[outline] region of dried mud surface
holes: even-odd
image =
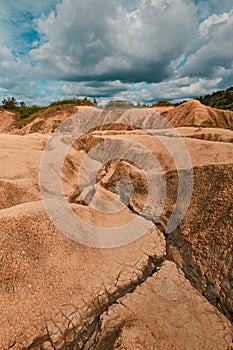
[[[81,216],[84,221],[99,227],[113,227],[129,223],[139,216],[145,203],[148,189],[144,171],[133,162],[121,158],[113,159],[101,167],[97,175],[95,186],[89,187],[88,182],[83,192],[77,187],[77,174],[85,157],[90,150],[106,141],[118,141],[112,144],[112,152],[120,145],[122,151],[133,152],[137,161],[147,162],[147,151],[150,150],[159,161],[161,168],[156,164],[147,165],[156,182],[156,174],[164,173],[167,186],[167,197],[161,216],[156,218],[157,198],[152,201],[141,219],[152,223],[151,229],[139,239],[120,248],[102,249],[84,246],[70,239],[57,230],[46,214],[41,197],[39,185],[39,173],[41,158],[52,129],[48,121],[39,132],[31,133],[32,124],[18,136],[7,130],[12,122],[10,113],[2,128],[0,138],[1,185],[0,202],[0,270],[0,350],[49,350],[54,349],[83,350],[176,350],[201,349],[232,350],[233,284],[233,208],[233,163],[233,131],[224,128],[232,127],[232,116],[227,111],[224,118],[214,110],[207,115],[217,128],[205,128],[200,125],[207,118],[200,106],[197,123],[197,101],[190,101],[187,106],[194,111],[185,119],[176,107],[167,111],[129,111],[122,117],[122,113],[112,111],[115,123],[99,130],[93,130],[79,139],[71,148],[64,163],[62,176],[64,193],[74,213]],[[194,186],[190,205],[181,223],[173,232],[166,234],[166,226],[176,201],[178,178],[189,169],[176,169],[173,155],[180,151],[177,133],[162,121],[159,113],[164,113],[174,124],[189,153],[193,166]],[[120,213],[102,214],[92,208],[98,193],[106,200],[126,204]],[[96,159],[89,154],[90,165],[83,170],[86,177],[91,176]],[[134,190],[133,197],[128,186],[118,189],[118,183],[123,178],[132,183]],[[90,120],[96,112],[101,120],[101,112],[89,107],[87,114]],[[169,154],[162,143],[163,139],[173,147],[173,154]],[[135,126],[131,118],[137,118],[140,128]],[[130,144],[124,141],[136,142],[137,146]],[[157,115],[160,122],[154,120]]]

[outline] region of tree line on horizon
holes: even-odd
[[[197,98],[202,104],[212,107],[212,108],[225,109],[233,111],[233,86],[225,90],[221,90],[211,93],[213,94],[208,94],[204,96],[199,96],[201,97]]]
[[[25,119],[31,116],[32,115],[37,113],[48,108],[53,107],[58,109],[63,106],[68,105],[90,106],[97,106],[98,102],[94,97],[93,102],[86,97],[82,99],[76,98],[57,101],[50,103],[50,105],[46,106],[37,106],[39,105],[26,106],[26,103],[23,101],[18,101],[13,97],[6,97],[8,98],[3,98],[1,107],[2,109],[15,112],[18,115],[19,119]]]
[[[82,99],[75,97],[72,99],[68,99],[57,101],[51,103],[47,106],[37,106],[39,105],[26,106],[26,103],[23,101],[17,101],[15,97],[6,97],[8,98],[3,98],[1,108],[7,110],[12,111],[17,113],[20,119],[25,119],[29,117],[34,114],[51,107],[58,108],[68,105],[91,106],[99,106],[95,97],[92,101],[86,97]],[[229,89],[216,91],[211,94],[208,94],[204,96],[196,97],[195,99],[200,101],[203,104],[215,108],[233,110],[233,87],[230,87]],[[118,108],[141,108],[150,107],[148,104],[139,102],[135,104],[131,102],[123,100],[117,100],[113,101],[110,101],[106,104],[105,109]],[[174,104],[168,100],[164,99],[156,102],[151,106],[177,106],[183,103],[187,102],[187,100],[184,100],[178,103]]]

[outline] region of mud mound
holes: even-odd
[[[56,349],[72,346],[73,341],[84,344],[98,321],[99,317],[114,301],[133,290],[149,276],[153,274],[156,269],[162,262],[165,255],[165,242],[161,233],[154,228],[140,240],[130,245],[116,249],[104,250],[94,249],[77,244],[56,231],[44,212],[40,203],[36,202],[2,210],[0,215],[1,243],[1,257],[0,261],[1,273],[0,283],[1,299],[0,307],[1,317],[0,334],[4,335],[0,340],[0,349],[5,349],[14,344],[15,350],[45,348],[49,344]],[[19,316],[21,321],[17,321]]]
[[[0,349],[29,350],[49,349],[92,350],[132,349],[145,350],[211,349],[228,350],[232,347],[233,331],[229,320],[232,320],[232,259],[233,203],[232,182],[233,178],[231,130],[193,128],[181,128],[180,133],[194,166],[194,190],[191,204],[183,221],[174,232],[166,235],[165,226],[175,205],[177,192],[177,172],[173,157],[181,151],[177,135],[156,112],[149,110],[137,111],[103,111],[86,108],[80,118],[74,119],[84,130],[99,122],[99,130],[93,130],[80,138],[68,151],[62,170],[63,190],[70,209],[85,222],[93,226],[92,239],[97,227],[108,228],[126,226],[127,234],[134,233],[129,224],[137,219],[150,226],[146,234],[132,243],[116,248],[96,249],[75,242],[57,230],[47,215],[40,199],[39,176],[41,157],[49,136],[37,133],[29,134],[33,123],[22,131],[25,135],[0,135],[1,186],[0,205],[0,271],[0,315]],[[166,177],[167,197],[162,214],[158,219],[156,215],[163,189],[160,185],[161,176]],[[145,212],[140,214],[147,198],[148,180],[152,180],[154,195]],[[68,135],[73,129],[65,126],[64,133],[57,133],[60,144],[71,145]],[[120,214],[113,212],[103,213],[97,210],[100,197],[105,200],[102,209],[121,209]],[[110,141],[106,148],[114,157],[102,164],[101,157],[105,151],[104,147],[105,141]],[[41,126],[41,131],[51,133],[54,115]],[[73,234],[86,235],[81,224],[74,226]],[[83,192],[80,191],[77,175],[82,165]],[[185,159],[179,168],[180,173],[190,171]],[[106,129],[102,126],[108,120],[116,121],[118,126],[109,124]],[[64,209],[60,214],[65,224],[68,220]],[[55,146],[52,142],[45,152],[51,153]],[[153,136],[143,128],[153,129],[157,130]],[[51,161],[50,166],[55,176],[57,169]],[[149,152],[161,163],[152,162]],[[164,144],[170,147],[171,154],[165,149]],[[50,193],[45,182],[42,187]],[[115,157],[118,151],[121,156]],[[95,180],[95,186],[90,180]]]
[[[183,137],[193,138],[201,140],[217,142],[233,143],[233,130],[222,129],[218,128],[211,128],[195,127],[197,128],[189,127],[182,127],[177,129],[179,133],[179,134]]]
[[[152,109],[160,113],[166,112],[170,111],[176,107],[174,106],[157,106],[155,105],[151,107]]]
[[[51,107],[47,109],[31,122],[24,126],[19,129],[15,129],[14,133],[21,135],[25,135],[34,133],[38,133],[49,134],[53,133],[58,126],[71,115],[80,111],[84,110],[90,107],[80,106],[69,106],[61,107],[57,106],[59,107]]]
[[[15,114],[11,112],[9,112],[5,110],[0,109],[0,134],[10,132],[11,128],[12,129],[14,121],[15,121]]]
[[[0,133],[7,133],[12,134],[25,135],[34,133],[38,133],[49,134],[53,133],[58,126],[65,120],[70,116],[75,113],[79,112],[91,107],[86,106],[65,105],[61,106],[54,106],[46,108],[45,110],[30,116],[30,117],[23,119],[17,120],[16,113],[10,112],[0,109]],[[92,107],[95,111],[97,109]]]
[[[15,135],[1,134],[0,137],[0,160],[1,164],[0,181],[1,188],[0,201],[0,209],[8,208],[15,205],[37,200],[40,200],[39,181],[39,169],[42,151],[47,141],[47,136],[43,135],[29,135],[24,137]]]
[[[155,227],[138,241],[124,247],[108,250],[100,250],[78,245],[56,231],[44,213],[40,203],[30,203],[1,211],[0,221],[1,235],[1,301],[0,305],[1,317],[1,348],[6,349],[12,347],[16,350],[29,349],[64,349],[117,349],[117,339],[125,343],[134,335],[140,333],[141,349],[150,349],[152,344],[159,342],[161,349],[169,349],[172,343],[175,349],[179,349],[181,343],[196,349],[210,349],[213,342],[222,350],[228,349],[232,338],[232,332],[229,322],[199,294],[191,286],[174,266],[165,261],[165,242],[161,233]],[[111,315],[116,316],[117,320],[114,327],[110,327],[111,322],[115,322]],[[132,346],[137,343],[137,337],[132,339]],[[152,305],[157,312],[151,312]],[[182,338],[180,334],[180,329],[177,325],[182,328]],[[192,319],[192,327],[187,326]],[[99,338],[98,347],[94,345]],[[109,347],[104,346],[108,340]],[[134,316],[134,309],[138,311]]]
[[[164,112],[163,114],[175,127],[190,126],[218,127],[221,128],[233,128],[233,112],[231,111],[217,109],[206,106],[202,104],[196,100],[191,100],[171,110],[172,111]]]
[[[52,134],[60,124],[73,114],[80,112],[76,117],[83,126],[88,125],[90,130],[93,128],[101,130],[109,130],[124,131],[138,129],[167,129],[172,127],[168,121],[175,127],[193,126],[227,128],[233,128],[233,112],[225,110],[216,109],[202,105],[199,101],[193,100],[176,107],[161,107],[138,109],[139,108],[124,110],[125,109],[105,110],[101,110],[94,107],[80,106],[51,107],[42,112],[29,123],[27,120],[16,123],[14,114],[6,111],[0,111],[0,133],[9,133],[23,135],[34,133]]]
[[[233,288],[232,280],[233,262],[233,239],[232,235],[233,229],[233,165],[227,165],[221,166],[213,165],[214,166],[203,167],[195,169],[195,183],[194,190],[190,207],[181,225],[167,238],[168,246],[168,256],[184,271],[185,275],[192,283],[210,302],[217,306],[233,322],[233,296],[232,292]],[[171,197],[174,192],[176,183],[171,180],[169,191]]]
[[[40,200],[40,194],[38,186],[33,182],[27,179],[23,179],[25,180],[12,180],[8,181],[4,180],[0,180],[0,185],[1,189],[0,196],[0,210],[3,209],[7,208],[20,204],[36,200]]]
[[[125,131],[118,131],[114,130],[108,131],[94,131],[79,140],[79,142],[74,146],[77,151],[83,150],[87,153],[91,150],[97,147],[101,151],[101,143],[107,142],[111,141],[111,145],[108,150],[110,153],[114,154],[121,150],[122,154],[135,154],[135,162],[143,162],[148,164],[146,165],[155,171],[164,170],[171,170],[175,168],[173,154],[178,154],[181,145],[178,139],[179,134],[187,149],[191,158],[193,166],[201,166],[206,164],[227,163],[232,163],[232,158],[233,146],[231,142],[233,135],[233,131],[220,129],[186,128],[178,128],[175,133],[173,129],[159,130],[151,134],[143,130]],[[159,165],[149,163],[151,159],[149,152],[153,154],[158,161]],[[171,147],[173,155],[169,153],[166,146]]]
[[[105,124],[104,129],[113,130],[147,129],[145,130],[156,129],[171,129],[171,124],[175,127],[194,126],[207,127],[229,128],[227,129],[233,128],[233,112],[225,110],[216,109],[202,105],[199,101],[193,100],[174,108],[174,107],[164,110],[156,108],[134,109],[125,110],[121,109],[113,110],[98,111],[98,113],[93,109],[89,109],[87,113],[79,116],[82,120],[83,125],[88,124],[91,131],[91,125],[95,126],[99,124],[99,129],[103,129],[102,125]],[[95,123],[91,121],[94,117]]]
[[[223,339],[226,333],[226,342],[231,342],[229,335],[222,329],[215,317],[210,317],[211,307],[205,303],[202,303],[202,297],[197,293],[191,295],[195,301],[195,310],[190,304],[190,284],[183,276],[181,272],[170,262],[165,262],[157,274],[148,279],[146,282],[138,287],[133,294],[129,294],[119,300],[118,304],[111,306],[108,311],[101,316],[99,324],[99,330],[88,343],[85,349],[108,350],[116,349],[159,350],[170,350],[191,349],[196,350],[203,349],[227,349],[227,345]],[[183,313],[181,318],[177,319],[177,315]],[[176,307],[180,308],[179,312]]]
[[[168,236],[168,243],[171,248],[170,258],[180,266],[196,288],[232,320],[232,308],[233,298],[231,292],[231,272],[233,268],[232,261],[232,248],[233,243],[231,235],[233,229],[232,210],[233,204],[232,200],[233,196],[232,189],[233,175],[232,160],[233,148],[232,144],[189,139],[189,137],[184,139],[194,166],[194,192],[190,208],[182,224],[177,231]],[[127,203],[132,211],[140,214],[146,201],[145,196],[147,190],[147,183],[144,172],[128,161],[118,159],[111,162],[102,169],[97,179],[104,188],[120,196],[122,202]],[[162,229],[166,225],[166,221],[174,207],[176,201],[177,185],[177,176],[174,164],[161,146],[157,143],[155,138],[136,131],[123,135],[110,135],[106,132],[102,133],[102,140],[115,139],[121,140],[114,147],[118,148],[124,159],[124,152],[136,152],[136,160],[144,159],[144,170],[148,166],[154,174],[159,173],[159,168],[152,164],[143,149],[129,146],[123,142],[124,138],[128,138],[146,145],[160,160],[166,172],[166,177],[168,185],[168,200],[163,214],[156,224]],[[148,203],[148,208],[144,214],[147,219],[155,220],[157,204],[156,195],[152,203]],[[101,132],[98,131],[96,141],[94,132],[92,145],[88,144],[88,150],[98,144],[101,139]],[[132,198],[132,189],[127,183],[120,189],[117,184],[123,179],[132,182],[134,193]],[[174,142],[171,135],[174,152],[179,151]],[[156,188],[156,175],[152,180]],[[183,129],[183,134],[187,135],[188,129]],[[232,132],[226,130],[227,135]],[[221,135],[220,130],[217,135]]]

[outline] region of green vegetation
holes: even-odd
[[[32,115],[41,111],[45,109],[45,107],[44,107],[33,105],[34,106],[26,107],[28,106],[15,107],[14,111],[18,112],[17,113],[17,119],[24,119],[28,118]]]
[[[173,104],[169,101],[165,99],[161,100],[160,100],[153,105],[152,107],[160,106],[162,107],[173,106]]]
[[[16,108],[19,103],[18,103],[14,97],[7,97],[9,98],[4,98],[2,101],[2,108],[8,110],[12,110]],[[23,101],[19,104],[25,105]]]
[[[140,104],[139,102],[135,105],[134,103],[123,100],[114,100],[116,101],[111,101],[106,104],[105,109],[118,108],[123,108],[127,109],[134,108],[144,108],[149,106],[146,104]]]
[[[58,111],[66,111],[72,113],[75,106],[92,106],[97,105],[96,99],[92,102],[86,98],[82,99],[74,98],[75,99],[57,101],[50,104],[49,106],[45,107],[35,105],[31,106],[26,106],[25,102],[23,101],[18,102],[14,97],[7,97],[2,100],[2,106],[0,106],[1,109],[10,111],[15,113],[15,126],[22,127],[33,120],[37,117],[41,116],[46,118],[47,117],[57,114]]]
[[[175,108],[176,107],[185,103],[189,101],[187,100],[182,100],[182,101],[175,103],[174,104]],[[197,99],[197,98],[196,97],[196,99]]]
[[[114,101],[111,101],[106,104],[105,109],[118,108],[133,108],[136,106],[131,102],[130,102],[122,100],[118,100]]]
[[[225,109],[233,111],[233,87],[231,87],[223,91],[217,91],[211,94],[206,95],[203,97],[202,95],[200,98],[196,98],[203,104],[214,108]]]
[[[95,98],[93,102],[92,102],[85,97],[84,99],[80,99],[76,98],[64,100],[54,102],[49,105],[50,107],[55,106],[69,105],[84,106],[92,106],[97,105],[97,102]]]
[[[0,107],[1,110],[6,110],[11,111],[15,113],[15,126],[21,127],[25,125],[36,118],[41,116],[45,118],[54,115],[58,113],[58,111],[62,112],[64,111],[72,113],[75,106],[96,106],[99,104],[95,98],[92,101],[86,97],[82,99],[78,98],[69,99],[58,101],[53,102],[48,106],[39,106],[35,105],[31,106],[26,106],[25,101],[18,101],[13,97],[7,97],[2,100],[2,104]],[[233,110],[233,86],[223,91],[217,91],[211,94],[195,98],[205,105],[210,106],[215,108]],[[135,104],[131,102],[123,100],[115,100],[107,103],[105,107],[106,109],[117,108],[139,108],[150,107],[146,104],[139,103]],[[169,100],[164,99],[156,102],[153,106],[165,107],[170,106],[177,106],[185,102],[185,100],[176,104],[172,104]]]

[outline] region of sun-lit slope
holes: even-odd
[[[7,111],[2,109],[0,109],[0,133],[10,132],[10,131],[15,120],[15,114],[12,112]]]
[[[7,208],[18,204],[41,199],[40,198],[39,185],[39,169],[42,151],[47,141],[47,135],[27,135],[23,137],[22,136],[7,134],[0,134],[0,162],[1,166],[0,175],[1,190],[0,195],[0,209]]]
[[[229,128],[233,128],[233,113],[232,111],[217,109],[206,106],[202,104],[196,100],[191,100],[169,111],[164,112],[163,114],[175,127],[188,126],[201,126],[210,127]]]
[[[214,128],[179,128],[179,132],[190,155],[194,168],[194,191],[190,206],[182,224],[168,236],[164,234],[164,228],[176,201],[177,175],[173,158],[180,150],[176,132],[172,129],[162,128],[167,123],[160,120],[158,114],[147,109],[140,111],[130,110],[125,113],[110,111],[112,119],[119,124],[109,125],[107,130],[101,130],[104,118],[101,110],[83,108],[84,114],[79,116],[83,125],[94,125],[99,120],[100,128],[84,135],[71,148],[64,162],[62,177],[64,193],[74,213],[94,227],[119,227],[137,219],[146,199],[147,185],[144,171],[136,164],[141,160],[155,177],[161,171],[155,163],[150,163],[149,149],[161,165],[167,183],[167,200],[161,216],[156,221],[154,215],[159,196],[149,202],[147,216],[141,219],[152,224],[152,228],[137,241],[119,248],[107,249],[96,249],[76,243],[57,230],[48,217],[43,206],[39,189],[39,173],[41,157],[56,119],[45,120],[40,133],[31,134],[33,123],[22,130],[24,135],[0,134],[1,187],[0,202],[0,271],[0,312],[1,316],[0,333],[0,349],[28,350],[49,349],[83,349],[110,350],[119,349],[119,343],[123,348],[145,350],[185,349],[205,350],[214,349],[229,350],[232,343],[233,333],[230,322],[232,314],[231,278],[232,264],[232,195],[231,190],[233,145],[231,141],[233,131]],[[105,141],[112,141],[112,151],[133,154],[135,162],[116,158],[99,168],[96,178],[97,184],[90,189],[87,181],[82,194],[78,186],[77,174],[88,152],[90,161],[84,169],[83,180],[92,175],[97,160],[92,158],[90,151]],[[114,201],[115,205],[126,204],[120,213],[103,214],[94,209],[99,200],[98,195],[106,200],[105,206]],[[129,180],[134,187],[134,196],[129,203],[127,190],[117,191],[121,179]],[[168,152],[162,144],[162,140],[169,144],[172,154]],[[61,135],[61,142],[67,143],[66,135]],[[81,227],[76,226],[75,232],[83,233]],[[141,129],[133,127],[136,117],[137,123]],[[159,124],[160,128],[154,132],[152,128]],[[152,129],[154,136],[147,131],[142,128]],[[60,115],[60,122],[68,116]],[[45,151],[51,152],[53,145]]]
[[[34,133],[39,133],[50,134],[54,132],[59,125],[72,115],[79,112],[88,111],[85,117],[83,115],[83,123],[85,124],[85,119],[88,119],[90,115],[96,120],[100,129],[107,117],[111,121],[109,126],[105,125],[104,128],[110,130],[127,130],[140,128],[147,129],[156,129],[169,128],[167,120],[175,127],[189,127],[193,126],[231,129],[233,126],[233,111],[216,109],[202,105],[198,100],[193,100],[176,107],[160,107],[137,109],[139,108],[125,110],[119,109],[103,111],[94,107],[69,105],[55,106],[49,107],[27,118],[19,120],[17,116],[13,113],[2,110],[0,110],[0,133],[9,133],[23,135]]]
[[[14,132],[18,134],[23,135],[39,132],[37,133],[49,134],[53,132],[61,123],[73,114],[79,112],[88,108],[94,108],[87,106],[64,105],[62,106],[56,106],[50,107],[42,112],[32,121],[28,123],[19,130]]]
[[[74,104],[60,104],[44,108],[40,111],[33,114],[26,118],[20,118],[19,113],[7,111],[0,108],[0,133],[8,133],[12,134],[25,135],[34,133],[39,132],[37,133],[49,134],[53,132],[60,124],[70,116],[75,113],[79,112],[88,108],[95,108],[88,106],[77,106]]]

